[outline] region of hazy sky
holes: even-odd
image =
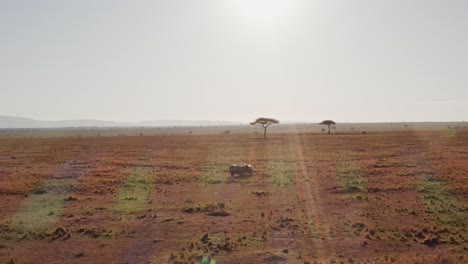
[[[283,0],[168,0],[164,1],[72,0],[40,1],[0,0],[0,115],[11,115],[50,120],[88,118],[119,121],[135,121],[161,119],[224,120],[249,122],[260,116],[275,117],[281,120],[319,121],[325,119],[333,119],[338,122],[367,121],[450,121],[468,120],[468,0],[418,0],[341,0]]]

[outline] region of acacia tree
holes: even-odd
[[[264,128],[264,138],[266,138],[266,132],[268,127],[273,124],[277,124],[280,122],[277,120],[272,118],[268,118],[260,117],[261,118],[257,118],[254,122],[249,123],[252,125],[260,126]]]
[[[328,134],[330,134],[330,129],[331,125],[335,125],[336,123],[332,120],[325,120],[320,123],[318,124],[321,125],[327,125],[328,127]]]

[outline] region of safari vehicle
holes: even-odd
[[[230,164],[229,170],[231,174],[231,176],[234,176],[235,174],[239,174],[239,176],[242,176],[242,174],[248,173],[250,177],[251,176],[253,175],[253,167],[249,164],[232,164],[231,166]]]

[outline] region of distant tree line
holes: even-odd
[[[266,138],[266,134],[267,130],[268,127],[274,124],[279,124],[279,122],[277,119],[271,118],[259,117],[261,118],[257,118],[254,122],[249,123],[254,126],[259,126],[263,128],[264,130],[264,138]],[[330,134],[330,130],[332,125],[337,125],[335,124],[337,123],[332,120],[324,120],[318,125],[324,125],[328,126],[328,134]]]

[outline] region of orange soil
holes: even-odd
[[[468,174],[468,132],[441,131],[437,132],[403,132],[337,135],[291,134],[271,135],[265,140],[257,135],[169,136],[19,139],[0,139],[0,263],[141,263],[199,263],[202,257],[212,257],[218,263],[282,263],[347,262],[464,263],[468,252],[467,236]],[[255,170],[254,176],[230,176],[228,169],[230,163],[251,163]]]

